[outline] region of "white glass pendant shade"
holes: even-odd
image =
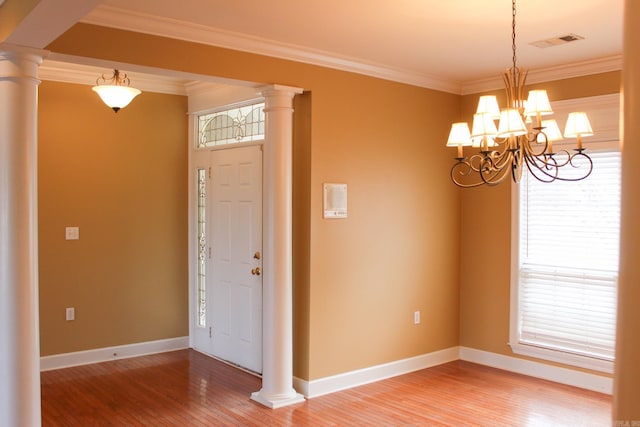
[[[487,146],[490,147],[497,146],[494,140],[497,134],[495,123],[490,113],[475,113],[474,117],[471,136],[473,141],[472,147],[481,147],[484,138],[486,137],[487,141]]]
[[[547,94],[546,90],[530,90],[529,93],[528,98],[525,104],[524,116],[533,116],[538,114],[543,115],[548,115],[553,113]]]
[[[522,135],[527,133],[526,127],[518,110],[513,108],[510,108],[502,110],[499,123],[497,136],[502,137],[517,136]]]
[[[91,88],[100,96],[105,104],[117,112],[118,110],[127,106],[135,97],[142,92],[139,90],[128,86],[112,85],[98,85]]]
[[[489,114],[492,119],[499,119],[500,115],[500,109],[498,105],[497,98],[490,95],[480,96],[476,113],[478,114],[485,113]]]
[[[593,131],[586,113],[584,112],[573,112],[569,114],[565,128],[564,135],[567,138],[572,138],[580,136],[582,137],[593,136]]]
[[[452,147],[461,146],[471,146],[471,138],[469,128],[467,122],[459,122],[452,124],[448,140],[446,146]]]

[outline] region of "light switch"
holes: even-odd
[[[65,230],[65,236],[66,240],[79,240],[79,227],[66,227]]]

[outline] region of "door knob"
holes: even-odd
[[[261,271],[260,267],[257,267],[251,270],[251,274],[254,275],[260,276],[261,275]]]
[[[261,259],[261,255],[260,251],[258,251],[254,253],[253,258],[257,260],[260,260]]]

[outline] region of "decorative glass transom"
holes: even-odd
[[[261,101],[242,106],[206,114],[198,116],[198,121],[199,130],[198,139],[198,148],[254,141],[264,139],[265,125],[265,116],[264,111],[265,103]]]

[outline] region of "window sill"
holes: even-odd
[[[519,342],[509,344],[515,354],[532,357],[540,359],[564,364],[605,373],[612,374],[614,370],[614,362],[606,360],[589,357],[536,346]]]

